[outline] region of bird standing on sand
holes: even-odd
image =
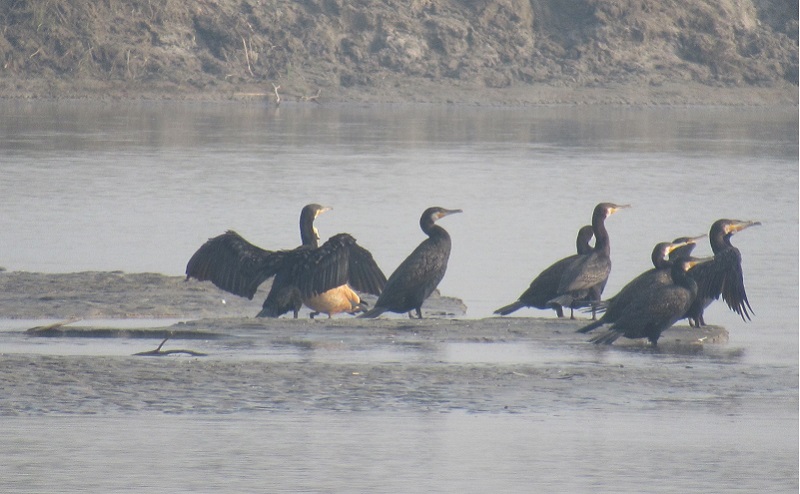
[[[424,302],[431,294],[445,275],[451,249],[451,239],[446,230],[434,223],[438,220],[449,215],[462,212],[460,209],[450,210],[439,207],[432,207],[425,210],[420,218],[420,228],[428,236],[398,267],[390,276],[373,308],[358,317],[365,318],[374,318],[387,311],[398,313],[408,312],[411,318],[413,310],[418,318],[422,318],[421,308]]]
[[[557,289],[557,295],[547,303],[551,306],[567,306],[572,307],[576,301],[581,301],[587,298],[599,300],[608,279],[611,270],[610,247],[609,235],[605,226],[605,220],[611,215],[622,209],[631,207],[628,205],[618,205],[610,203],[600,203],[594,208],[592,218],[592,226],[595,239],[595,245],[591,252],[580,256],[566,268],[562,276]]]
[[[540,309],[548,308],[547,303],[558,295],[557,290],[562,276],[567,267],[581,255],[592,253],[592,248],[589,242],[593,236],[592,226],[586,225],[579,229],[576,240],[576,247],[577,253],[557,261],[540,273],[520,296],[517,301],[498,309],[493,313],[501,315],[507,315],[523,307],[532,307]],[[549,307],[554,309],[559,318],[563,317],[563,308],[557,304],[553,304]]]
[[[685,240],[679,240],[672,242],[662,242],[657,244],[652,251],[651,258],[654,267],[642,273],[628,283],[614,296],[598,304],[600,310],[604,312],[602,317],[578,330],[581,333],[587,333],[603,325],[615,322],[625,311],[627,307],[639,297],[642,291],[651,289],[655,285],[665,285],[672,284],[673,280],[670,273],[671,267],[678,259],[670,260],[669,255],[679,249],[683,249],[688,245],[693,246],[699,237],[691,238],[685,237]]]
[[[686,272],[697,264],[711,259],[700,260],[692,258],[682,258],[675,261],[670,269],[670,275],[672,282],[664,285],[652,284],[636,293],[635,295],[616,318],[607,332],[600,334],[590,340],[597,344],[611,344],[621,336],[632,339],[647,338],[654,347],[663,332],[683,317],[697,295],[698,288],[696,283]]]
[[[222,290],[252,299],[260,284],[274,276],[271,289],[257,317],[277,317],[291,310],[297,319],[299,310],[304,303],[316,311],[330,315],[341,312],[353,312],[361,307],[360,297],[351,288],[378,296],[387,280],[375,262],[370,252],[358,245],[351,235],[343,233],[334,236],[319,247],[319,234],[313,223],[317,216],[331,209],[317,204],[309,204],[302,209],[300,218],[301,246],[291,250],[268,251],[251,244],[233,230],[210,239],[196,251],[186,266],[187,279],[209,280]]]
[[[691,325],[698,327],[705,325],[703,314],[705,308],[721,296],[731,310],[737,313],[745,321],[750,320],[750,313],[753,312],[748,300],[744,285],[740,251],[731,244],[731,237],[736,233],[752,226],[762,224],[757,221],[747,221],[724,219],[719,219],[712,224],[709,234],[709,239],[714,256],[713,261],[699,265],[690,271],[690,275],[698,283],[698,294],[686,315],[689,319]]]

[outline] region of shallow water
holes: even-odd
[[[704,232],[720,217],[760,220],[763,225],[735,235],[755,316],[748,324],[717,302],[706,313],[707,321],[730,329],[731,343],[699,354],[616,349],[601,351],[582,344],[460,341],[396,348],[390,345],[300,347],[220,342],[178,343],[211,353],[207,358],[134,359],[128,355],[144,349],[140,340],[25,339],[4,322],[0,443],[6,452],[0,486],[4,492],[167,490],[173,492],[211,490],[441,492],[531,491],[698,492],[798,491],[798,125],[796,109],[535,107],[520,109],[407,106],[284,106],[277,110],[257,104],[157,103],[125,104],[0,102],[0,228],[3,232],[1,265],[8,269],[54,272],[117,270],[181,274],[190,254],[207,238],[232,227],[263,248],[283,248],[298,244],[297,216],[304,203],[319,202],[336,208],[316,222],[323,237],[347,230],[370,250],[387,273],[423,238],[416,221],[430,204],[465,210],[442,221],[455,242],[442,292],[465,300],[468,318],[487,318],[494,309],[515,299],[542,268],[573,251],[575,233],[600,200],[634,205],[608,220],[614,266],[606,291],[610,295],[647,266],[655,242]],[[553,317],[549,313],[525,309],[520,316]],[[711,248],[702,243],[695,252],[707,256]]]

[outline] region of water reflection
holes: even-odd
[[[755,316],[747,325],[718,302],[706,314],[706,320],[729,328],[732,342],[717,353],[662,353],[651,351],[473,343],[407,348],[290,344],[268,348],[253,341],[197,341],[223,356],[216,359],[162,359],[131,362],[130,354],[143,350],[143,341],[26,341],[4,329],[0,410],[7,415],[0,436],[9,465],[0,482],[3,492],[78,490],[105,492],[140,487],[174,491],[267,489],[271,490],[449,492],[558,490],[663,491],[797,490],[798,118],[795,109],[555,107],[505,108],[403,106],[284,106],[277,110],[255,103],[61,103],[0,101],[0,227],[4,268],[37,271],[122,270],[181,274],[189,255],[209,237],[232,227],[266,249],[297,245],[297,213],[306,202],[321,202],[336,208],[317,223],[324,236],[347,230],[390,272],[422,238],[417,222],[422,209],[435,204],[465,210],[446,225],[455,245],[442,292],[465,299],[469,318],[481,318],[517,297],[540,270],[574,250],[574,232],[587,221],[597,201],[631,202],[634,208],[609,220],[614,267],[606,291],[610,295],[650,264],[649,253],[656,242],[704,232],[721,217],[761,220],[763,227],[736,236]],[[552,317],[533,309],[519,315]],[[611,461],[622,454],[637,461]],[[695,251],[707,256],[708,244]]]
[[[359,152],[386,146],[401,145],[404,149],[459,146],[476,141],[504,144],[523,144],[563,149],[592,147],[597,150],[657,152],[682,151],[712,152],[716,155],[756,154],[789,157],[794,151],[784,143],[796,141],[796,111],[756,108],[653,108],[548,106],[520,108],[494,108],[451,106],[395,105],[361,107],[347,105],[268,107],[256,102],[228,103],[147,102],[111,104],[76,102],[6,102],[1,103],[7,118],[0,120],[4,136],[3,149],[8,152],[81,150],[92,151],[138,149],[145,152],[179,148],[211,151],[228,146],[233,139],[244,148],[264,146],[265,150],[324,147],[327,152]]]

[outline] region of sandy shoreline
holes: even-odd
[[[411,320],[398,314],[374,320],[363,320],[344,315],[331,319],[309,319],[305,310],[300,318],[258,319],[253,317],[266,295],[266,287],[262,287],[252,301],[225,293],[209,283],[185,281],[183,277],[146,273],[125,273],[116,271],[54,274],[23,272],[0,272],[0,319],[57,320],[55,324],[31,325],[26,334],[39,337],[189,339],[226,339],[234,336],[255,337],[263,344],[273,345],[287,343],[312,346],[333,340],[366,347],[393,344],[415,345],[448,342],[516,343],[531,342],[567,345],[586,344],[588,336],[575,333],[588,319],[581,316],[576,320],[560,319],[551,316],[468,319],[466,308],[460,300],[447,296],[431,297],[424,307],[425,320]],[[728,331],[718,326],[710,326],[698,331],[686,325],[678,325],[665,332],[658,344],[662,347],[701,347],[706,344],[721,344],[728,342]],[[646,346],[646,342],[621,339],[616,345]],[[158,324],[161,319],[178,319],[186,322]]]
[[[540,85],[523,85],[504,88],[471,88],[466,86],[416,80],[407,86],[399,82],[392,87],[335,88],[320,92],[319,96],[310,101],[306,95],[286,89],[281,95],[281,104],[379,104],[414,103],[501,106],[570,105],[690,106],[798,106],[798,87],[789,85],[774,87],[716,87],[695,83],[667,83],[656,85],[599,85],[595,87],[579,87]],[[162,100],[211,101],[263,101],[272,105],[276,104],[274,90],[263,84],[241,84],[210,90],[201,90],[173,85],[116,84],[94,81],[81,82],[34,80],[19,84],[4,83],[0,79],[0,99],[13,100],[91,100],[111,102],[116,101]]]

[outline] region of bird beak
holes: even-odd
[[[437,214],[437,220],[449,215],[457,213],[461,213],[464,212],[460,209],[447,210],[445,209]]]
[[[716,258],[713,256],[702,258],[698,258],[692,257],[684,261],[687,266],[686,271],[692,268],[699,264],[702,264],[713,260]]]
[[[328,211],[330,211],[334,209],[331,207],[325,206],[318,210],[315,216],[315,218],[324,213]]]
[[[632,208],[631,207],[630,203],[625,205],[615,205],[610,209],[608,214],[610,215],[615,213],[622,209]]]
[[[674,251],[675,250],[685,246],[691,244],[695,243],[693,239],[692,239],[684,241],[671,243],[667,248],[666,250],[666,254],[668,254]]]
[[[706,237],[707,235],[708,234],[703,234],[695,237],[691,237],[686,240],[686,244],[696,244],[698,240],[699,240]]]
[[[752,226],[761,225],[760,221],[739,221],[737,220],[729,226],[726,233],[735,233],[743,230]]]

